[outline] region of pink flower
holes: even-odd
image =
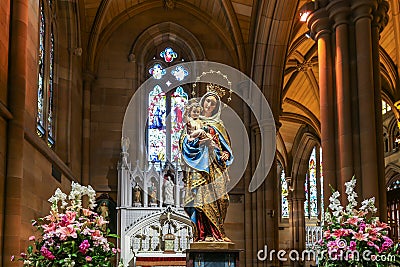
[[[68,211],[67,211],[65,215],[62,216],[60,224],[62,226],[67,226],[74,223],[75,221],[76,216],[76,212]]]
[[[95,230],[92,234],[93,239],[94,238],[103,236],[102,235],[101,232],[99,230]]]
[[[378,227],[384,229],[390,228],[391,227],[387,224],[383,222],[378,221],[376,222],[377,226]]]
[[[364,234],[361,232],[357,232],[359,233],[354,233],[353,239],[355,239],[359,241],[367,241],[368,234]]]
[[[363,222],[364,223],[361,223],[359,227],[359,231],[362,232],[365,230],[366,226],[367,225]]]
[[[388,238],[390,237],[385,236],[383,237],[384,241],[384,242],[379,250],[379,252],[381,252],[385,251],[391,247],[392,247],[394,243],[393,243],[392,239]]]
[[[55,257],[52,253],[52,252],[48,250],[45,246],[42,246],[41,250],[40,248],[41,255],[42,255],[46,258],[50,260],[54,260],[55,258]]]
[[[331,233],[330,230],[328,230],[324,231],[324,235],[323,233],[325,239],[329,239],[331,237]]]
[[[88,240],[85,239],[79,246],[79,250],[82,254],[86,254],[88,249],[89,249],[90,245],[90,242],[89,244]]]
[[[65,227],[59,227],[61,228],[57,229],[57,233],[61,234],[60,235],[60,240],[66,240],[68,236],[69,237],[77,238],[77,236],[76,229],[72,226],[74,225],[69,225]]]
[[[88,209],[84,209],[86,208],[82,209],[83,215],[87,217],[93,214],[93,212]]]
[[[84,228],[81,232],[81,234],[86,235],[92,235],[90,234],[94,232],[95,231],[88,228]]]
[[[356,249],[356,242],[354,241],[350,241],[349,248],[351,251],[357,250]]]
[[[334,231],[333,236],[334,236],[338,238],[342,237],[343,236],[348,236],[350,234],[348,229],[346,229],[340,228],[342,229],[338,229]]]
[[[27,254],[23,252],[19,254],[21,255],[20,256],[25,259],[27,256]]]
[[[112,248],[112,253],[116,254],[116,253],[120,252],[120,249]]]
[[[330,250],[335,249],[337,248],[337,244],[336,241],[329,241],[327,244],[327,246]]]
[[[16,256],[12,255],[10,260],[13,261],[14,261],[15,257]]]
[[[108,223],[108,221],[105,221],[103,217],[101,216],[99,216],[96,221],[96,224],[101,227],[103,225]]]
[[[29,239],[29,241],[34,241],[35,240],[35,236],[30,236]]]
[[[47,224],[42,225],[42,227],[45,233],[47,233],[54,232],[56,228],[56,226],[54,222],[51,222],[51,223],[47,225]]]
[[[85,259],[87,262],[91,262],[92,261],[92,257],[88,256],[86,256]]]
[[[359,218],[355,216],[356,217],[353,217],[346,220],[348,221],[344,222],[352,225],[357,226],[357,225],[360,220]]]

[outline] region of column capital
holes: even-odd
[[[325,8],[320,8],[310,14],[308,19],[307,20],[308,28],[310,29],[311,33],[315,40],[317,40],[324,34],[330,34],[331,32],[331,26],[332,24],[327,12]]]
[[[255,135],[259,135],[261,132],[260,128],[258,124],[253,124],[251,128]]]
[[[373,15],[373,26],[378,27],[380,32],[381,32],[388,23],[389,17],[388,13],[389,7],[389,3],[385,0],[381,0],[383,1],[380,1],[376,10],[374,10]]]
[[[377,9],[378,5],[377,0],[353,0],[351,4],[351,9],[353,13],[353,18],[354,22],[362,18],[368,18],[372,19],[372,12]]]
[[[349,16],[351,12],[350,4],[349,4],[348,0],[332,0],[326,7],[326,9],[329,15],[329,17],[334,23],[333,28],[335,28],[339,25],[344,24],[348,24],[349,22]]]

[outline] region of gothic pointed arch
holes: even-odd
[[[297,135],[292,149],[293,157],[293,166],[291,171],[292,175],[293,182],[296,187],[294,187],[294,190],[304,190],[305,177],[308,170],[308,163],[309,157],[311,152],[315,146],[319,146],[318,136],[306,126],[302,126]]]
[[[188,30],[184,27],[174,22],[164,22],[159,24],[151,26],[144,31],[136,38],[132,42],[131,48],[127,55],[135,55],[136,60],[139,62],[144,62],[154,48],[160,45],[160,44],[170,42],[179,47],[188,55],[187,61],[202,60],[206,58],[204,50],[198,39]]]
[[[99,6],[97,14],[91,21],[90,33],[88,41],[88,49],[89,53],[85,64],[89,70],[95,70],[98,62],[97,53],[103,49],[106,42],[117,28],[136,16],[151,11],[163,9],[163,3],[160,1],[149,1],[136,5],[132,3],[127,4],[124,9],[119,8],[116,1],[107,0],[103,0]],[[234,9],[226,3],[220,2],[215,2],[214,5],[202,5],[200,2],[194,3],[187,1],[181,1],[174,6],[174,11],[183,12],[201,20],[206,25],[213,30],[210,31],[216,33],[233,56],[234,65],[244,67],[246,62],[244,47],[242,44],[242,39],[235,16],[231,14]],[[160,21],[153,24],[163,23]]]

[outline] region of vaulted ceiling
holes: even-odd
[[[95,59],[98,48],[111,34],[122,23],[136,14],[156,8],[164,7],[165,13],[161,14],[154,13],[154,16],[170,16],[172,21],[174,9],[184,9],[192,15],[201,17],[216,29],[218,34],[225,38],[235,52],[238,59],[238,66],[249,74],[254,66],[255,43],[257,39],[257,34],[268,31],[259,29],[260,19],[267,19],[276,17],[288,11],[277,3],[285,0],[270,0],[266,3],[261,0],[219,0],[215,1],[193,0],[82,0],[80,4],[81,34],[84,46],[88,52],[84,54],[85,68],[92,71],[95,67]],[[314,41],[306,36],[308,30],[306,25],[295,18],[289,39],[281,89],[281,113],[279,117],[282,124],[277,141],[278,149],[285,159],[290,152],[297,133],[304,124],[313,129],[316,134],[320,134],[320,125],[317,48]],[[398,64],[400,60],[400,6],[398,0],[389,0],[390,7],[388,24],[381,34],[381,67],[385,83],[387,83],[385,94],[386,100],[397,101],[400,97],[396,89],[398,78]],[[301,0],[299,1],[288,1],[293,5],[300,7],[307,1]],[[268,9],[266,14],[260,12],[260,8]],[[276,38],[284,39],[277,31]],[[273,27],[271,22],[268,27]],[[275,62],[269,62],[272,66]]]

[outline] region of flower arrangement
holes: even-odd
[[[21,253],[21,257],[19,260],[23,261],[23,266],[112,266],[112,262],[111,258],[115,256],[118,251],[114,247],[113,243],[107,241],[107,237],[117,237],[114,235],[109,234],[109,228],[104,232],[105,226],[108,222],[103,219],[103,217],[92,211],[95,207],[95,192],[91,186],[82,186],[72,181],[72,189],[68,197],[58,188],[55,193],[49,200],[52,204],[50,214],[37,220],[32,220],[32,225],[37,228],[40,236],[32,236],[28,239],[34,243],[36,251],[31,244],[27,249],[27,253]],[[82,198],[86,194],[90,200],[87,208],[82,207]]]
[[[360,208],[357,210],[357,194],[354,190],[356,183],[354,176],[351,180],[345,183],[348,204],[344,209],[339,200],[340,193],[336,190],[329,199],[330,201],[329,210],[325,214],[322,239],[318,242],[319,252],[318,262],[319,266],[400,266],[399,251],[399,245],[394,243],[388,236],[388,231],[390,227],[384,222],[380,222],[378,217],[373,216],[377,210],[374,197],[363,201]]]

